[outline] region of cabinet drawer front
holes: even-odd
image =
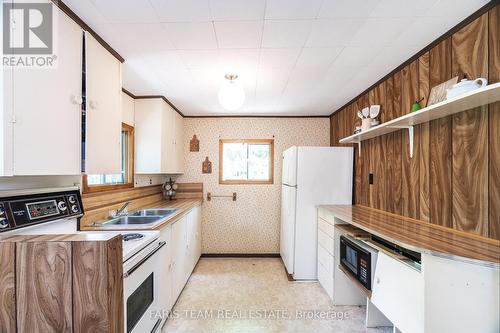
[[[333,258],[332,254],[328,253],[328,251],[320,245],[318,245],[318,262],[322,265],[329,271],[331,276],[333,276],[334,259]]]
[[[329,236],[321,230],[318,230],[318,244],[322,246],[324,248],[333,256],[334,254],[334,242],[333,238]]]
[[[329,236],[333,238],[334,236],[334,225],[331,224],[320,218],[318,220],[318,228],[324,232]]]
[[[371,300],[384,315],[399,329],[404,332],[423,332],[423,278],[421,273],[388,256],[383,253],[379,252],[376,267]]]
[[[319,282],[325,290],[331,299],[333,299],[333,277],[321,263],[319,263],[318,266],[318,280]]]
[[[329,223],[333,225],[334,223],[334,215],[329,211],[325,209],[319,208],[318,211],[318,216]]]

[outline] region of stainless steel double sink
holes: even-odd
[[[123,216],[116,217],[94,224],[97,226],[104,227],[127,226],[151,226],[162,222],[171,215],[175,213],[178,209],[170,208],[166,208],[164,209],[145,209],[136,211]]]

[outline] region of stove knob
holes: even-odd
[[[68,201],[72,204],[76,203],[76,198],[73,196],[69,196],[68,199]]]
[[[66,211],[67,207],[65,202],[64,201],[60,201],[57,205],[58,205],[58,208],[62,211]]]
[[[7,219],[5,218],[0,218],[0,229],[4,229],[9,227],[9,224]]]
[[[79,211],[77,205],[73,205],[72,204],[71,209],[73,213],[77,213]]]

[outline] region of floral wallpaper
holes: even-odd
[[[237,192],[237,201],[233,202],[230,198],[215,198],[209,202],[205,200],[202,209],[202,216],[203,253],[279,253],[281,198],[281,170],[282,152],[291,146],[329,146],[329,118],[184,118],[184,129],[185,174],[178,178],[177,182],[204,182],[204,198],[208,192],[217,195],[228,195]],[[218,185],[219,155],[219,139],[228,139],[273,138],[275,146],[274,185]],[[200,141],[200,152],[189,152],[189,141],[195,133]],[[212,174],[202,174],[202,162],[207,155],[212,163]]]

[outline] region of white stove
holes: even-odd
[[[121,231],[122,236],[123,240],[123,261],[125,262],[147,246],[152,243],[158,240],[160,233],[159,231]]]
[[[166,308],[166,297],[161,297],[160,289],[165,278],[163,267],[166,263],[166,241],[159,241],[160,231],[129,230],[117,231],[78,231],[78,220],[84,213],[79,189],[75,187],[68,188],[40,189],[32,191],[0,191],[0,235],[59,234],[67,234],[80,233],[91,234],[102,233],[122,236],[123,260],[123,276],[124,314],[125,332],[159,332],[166,318],[151,315],[155,313],[164,313]]]

